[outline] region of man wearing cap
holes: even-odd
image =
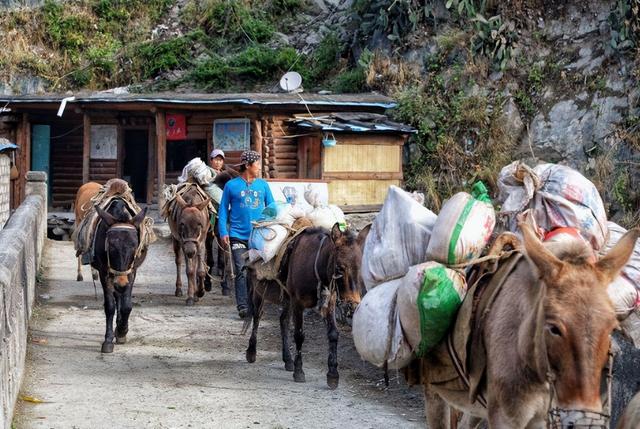
[[[248,293],[244,254],[248,251],[248,242],[252,227],[252,222],[259,219],[263,209],[274,201],[273,197],[267,182],[260,178],[261,169],[260,156],[257,152],[249,150],[242,153],[239,168],[240,176],[230,180],[225,185],[220,205],[218,227],[219,232],[223,245],[230,246],[232,252],[236,274],[235,283],[237,310],[241,319],[250,314],[250,302]]]
[[[210,167],[215,171],[216,175],[221,173],[224,169],[225,156],[224,152],[220,149],[213,149],[210,155]]]
[[[208,258],[207,263],[212,270],[215,263],[217,269],[217,274],[224,277],[224,260],[223,253],[219,251],[217,242],[213,240],[213,236],[208,236],[206,245],[210,252],[208,252]],[[227,169],[224,167],[225,159],[225,153],[220,149],[213,149],[210,154],[209,163],[209,167],[212,171],[214,178]],[[215,192],[206,192],[213,198],[216,209],[222,197],[222,190],[218,188],[219,184],[214,182],[217,188],[210,189]],[[214,235],[219,243],[218,229],[217,227],[218,217],[214,216],[211,220]],[[228,296],[230,291],[223,277],[221,285],[223,295]],[[205,280],[205,290],[210,291],[212,286],[211,279],[207,276]]]

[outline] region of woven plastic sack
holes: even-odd
[[[326,206],[319,206],[314,208],[307,216],[316,227],[321,227],[330,230],[338,222],[342,227],[346,227],[346,222],[344,214],[340,208],[334,205],[328,205]]]
[[[413,195],[395,186],[390,186],[381,210],[374,220],[364,245],[361,269],[362,277],[367,290],[372,288],[379,284],[405,275],[411,266],[427,260],[426,251],[437,217],[434,213],[417,202]]]
[[[433,228],[433,232],[427,250],[427,259],[449,265],[456,264],[470,260],[479,256],[489,241],[495,225],[495,213],[485,186],[482,182],[477,182],[472,188],[472,194],[461,192],[455,195],[445,202]]]
[[[622,272],[631,282],[637,289],[640,289],[640,242],[636,242],[633,252],[628,262],[622,270]],[[601,255],[608,253],[628,230],[613,222],[608,222],[607,225],[609,236],[606,243],[600,251]]]
[[[614,306],[615,311],[618,318],[623,319],[627,317],[631,311],[632,311],[638,306],[640,297],[638,290],[624,274],[622,274],[615,279],[608,287],[607,292]]]
[[[401,284],[402,278],[380,285],[363,297],[352,318],[352,335],[356,349],[363,359],[379,367],[383,366],[386,361],[389,369],[399,369],[407,366],[414,357],[410,347],[404,336],[396,304],[397,294],[398,289]]]
[[[277,253],[281,245],[286,239],[288,235],[288,231],[283,225],[276,224],[266,226],[253,228],[249,240],[250,258],[253,262],[257,259],[256,256],[259,256],[265,262],[269,262]],[[251,252],[251,250],[255,250],[255,252]]]
[[[181,183],[188,181],[192,179],[202,186],[207,185],[212,182],[215,177],[213,170],[206,165],[198,156],[189,161],[182,171],[182,174],[178,178],[178,182]]]
[[[403,283],[398,292],[398,299],[397,303],[402,327],[413,350],[418,357],[423,357],[443,339],[450,326],[454,323],[457,312],[466,294],[466,283],[463,275],[436,262],[428,262],[411,268],[403,279]]]
[[[517,161],[503,168],[499,176],[498,185],[500,191],[499,200],[502,206],[499,216],[504,218],[508,230],[518,232],[516,215],[530,208],[538,226],[546,232],[562,227],[576,227],[596,252],[604,245],[608,234],[606,212],[601,198],[595,186],[579,172],[566,166],[553,164],[541,164],[532,169]]]

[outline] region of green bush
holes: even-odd
[[[343,47],[335,33],[330,33],[323,39],[314,52],[312,57],[310,60],[311,78],[317,82],[324,80],[329,76],[335,74],[340,56],[343,50]]]
[[[367,87],[365,71],[362,67],[358,67],[352,70],[348,70],[336,76],[333,87],[334,90],[339,93],[356,93],[365,91]]]
[[[230,84],[230,68],[224,59],[218,56],[215,56],[205,61],[198,63],[195,68],[190,74],[189,78],[197,84],[202,89],[209,91],[220,89],[226,89]]]
[[[185,67],[191,63],[191,53],[192,39],[187,36],[171,39],[166,41],[152,42],[145,43],[139,46],[136,53],[141,65],[142,77],[146,79],[156,76],[159,73],[181,68]]]

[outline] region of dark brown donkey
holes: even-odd
[[[253,363],[256,359],[257,333],[264,301],[281,302],[282,310],[280,321],[282,340],[282,357],[287,371],[294,371],[293,377],[296,382],[305,382],[305,375],[302,368],[302,346],[304,341],[303,318],[304,309],[316,307],[321,295],[325,304],[320,311],[326,321],[329,349],[327,383],[331,389],[335,389],[340,381],[337,369],[337,352],[338,332],[336,324],[336,301],[343,301],[353,310],[360,301],[362,282],[360,274],[361,259],[365,233],[361,233],[357,236],[350,231],[342,232],[336,223],[330,233],[323,229],[315,228],[306,230],[293,240],[289,247],[287,260],[283,264],[281,282],[286,285],[286,291],[282,291],[276,282],[257,281],[252,269],[249,273],[253,288],[253,328],[246,355],[247,361]],[[294,320],[294,337],[296,345],[296,355],[295,362],[291,357],[288,338],[289,322],[291,312]]]
[[[176,282],[175,297],[183,296],[182,288],[181,269],[183,261],[183,253],[186,260],[186,272],[188,284],[186,306],[192,306],[205,292],[204,285],[207,268],[206,260],[207,256],[205,243],[210,224],[209,219],[208,207],[210,200],[199,193],[197,187],[193,184],[182,196],[177,193],[174,210],[169,215],[169,224],[172,235],[177,273]],[[196,281],[198,286],[196,292]]]
[[[638,229],[630,230],[606,256],[594,263],[591,250],[580,242],[542,244],[529,225],[521,223],[526,257],[518,260],[492,305],[479,332],[484,345],[486,361],[485,383],[480,389],[487,402],[486,408],[470,403],[468,392],[446,388],[444,384],[434,381],[433,377],[452,364],[448,353],[440,346],[425,363],[425,397],[429,427],[433,429],[445,428],[445,405],[441,398],[458,409],[488,420],[490,428],[532,428],[545,427],[550,411],[562,422],[559,427],[600,427],[594,421],[603,420],[600,392],[602,371],[608,359],[610,335],[617,324],[614,310],[606,289],[629,259],[639,234]]]
[[[146,215],[146,207],[134,216],[129,211],[125,202],[119,198],[115,198],[104,211],[98,206],[94,206],[100,218],[96,229],[93,250],[94,258],[91,266],[98,271],[103,290],[106,321],[106,330],[105,339],[101,349],[103,353],[113,353],[114,346],[113,317],[117,310],[115,337],[117,344],[125,344],[128,330],[128,321],[132,308],[131,296],[137,268],[141,265],[146,256],[146,248],[140,248],[140,227]]]

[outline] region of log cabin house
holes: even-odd
[[[157,205],[164,184],[175,183],[184,165],[196,155],[206,161],[213,147],[225,150],[227,164],[238,164],[241,151],[252,148],[262,154],[263,177],[271,181],[327,182],[330,202],[341,206],[345,212],[374,211],[380,207],[389,185],[399,185],[402,180],[402,148],[412,128],[388,120],[383,112],[396,106],[391,99],[376,94],[332,95],[276,93],[272,94],[138,94],[103,92],[72,97],[54,95],[0,96],[0,135],[18,144],[16,163],[21,175],[12,185],[15,207],[24,197],[24,173],[29,170],[47,171],[49,179],[49,206],[57,210],[70,210],[79,185],[88,181],[104,182],[117,176],[130,182],[138,202]]]

